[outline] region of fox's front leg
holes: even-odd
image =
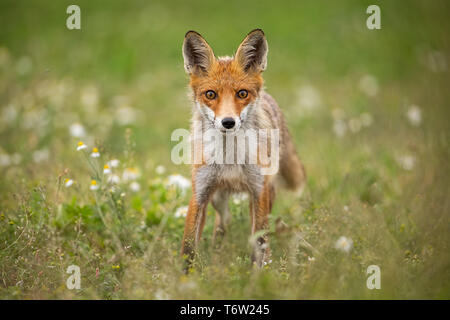
[[[228,193],[222,190],[218,190],[213,194],[211,201],[212,205],[216,211],[216,215],[213,234],[213,238],[212,240],[213,244],[217,244],[221,240],[225,233],[226,229],[230,222],[231,216],[228,205]]]
[[[205,166],[200,169],[193,172],[192,179],[192,187],[193,193],[189,205],[188,211],[185,222],[185,226],[182,243],[181,255],[187,255],[187,267],[191,264],[195,254],[195,250],[201,237],[205,222],[206,216],[206,211],[209,200],[213,192],[213,182],[210,176],[207,175],[209,169]],[[205,175],[208,179],[204,179]]]
[[[256,266],[261,267],[263,266],[264,262],[269,262],[270,258],[270,251],[267,232],[269,228],[268,219],[274,199],[274,189],[272,183],[266,178],[262,189],[259,194],[253,196],[250,203],[250,210],[252,227],[251,232],[253,238],[253,248],[252,261]],[[262,232],[262,234],[255,235],[257,234]]]

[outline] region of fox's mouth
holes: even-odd
[[[220,131],[222,135],[233,135],[238,132],[240,128],[238,127],[234,127],[236,128],[228,129],[222,129],[224,128],[219,129],[219,133]]]
[[[220,129],[220,132],[224,134],[230,134],[235,132],[236,131],[238,130],[234,129]]]

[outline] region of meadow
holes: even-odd
[[[0,2],[0,240],[0,299],[450,299],[449,101],[450,5],[444,1],[376,1],[381,9],[381,30],[368,30],[366,25],[368,1],[198,1],[75,1],[81,7],[81,30],[66,29],[68,1],[22,1],[4,0]],[[219,247],[211,246],[214,212],[210,206],[198,257],[187,275],[182,270],[183,258],[179,255],[186,208],[191,194],[189,165],[173,165],[170,155],[172,147],[171,132],[178,128],[189,128],[191,109],[181,50],[184,34],[191,29],[201,32],[219,56],[233,54],[241,40],[253,28],[263,28],[269,42],[268,68],[264,74],[265,86],[282,108],[308,176],[307,188],[300,198],[280,188],[270,219],[272,262],[260,270],[253,270],[250,259],[248,199],[236,196],[230,202],[233,217],[231,227]],[[366,286],[368,266],[380,266],[382,288],[371,290]],[[82,288],[69,290],[66,285],[69,265],[80,266]]]

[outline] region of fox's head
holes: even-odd
[[[202,115],[214,123],[215,128],[223,132],[236,132],[245,120],[249,109],[256,105],[263,83],[261,73],[266,69],[268,46],[263,30],[255,29],[248,34],[240,45],[233,58],[216,58],[212,49],[202,36],[193,30],[186,33],[182,49],[183,53],[185,70],[190,76],[190,85],[193,92],[195,104],[199,108]]]

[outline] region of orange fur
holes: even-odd
[[[241,68],[235,60],[215,60],[206,76],[202,76],[192,75],[190,79],[190,85],[197,100],[202,102],[208,106],[218,117],[231,116],[239,116],[245,106],[254,101],[263,85],[263,79],[260,73],[256,73],[248,74]],[[248,97],[244,99],[238,98],[235,93],[242,89],[248,90]],[[217,98],[212,100],[206,99],[205,94],[209,90],[214,90],[217,94]]]

